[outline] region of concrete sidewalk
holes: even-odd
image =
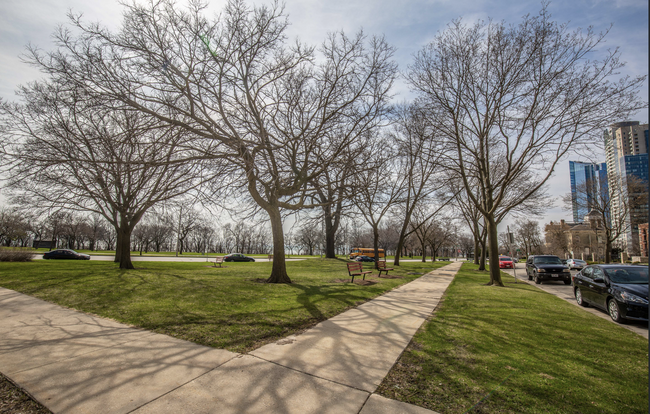
[[[293,413],[401,413],[424,414],[432,411],[391,400],[373,394],[418,329],[435,308],[462,263],[452,263],[356,308],[336,316],[299,335],[288,337],[244,355],[207,347],[134,328],[109,320],[71,310],[12,291],[0,288],[0,371],[23,388],[54,413]]]

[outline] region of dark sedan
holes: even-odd
[[[648,321],[648,266],[618,265],[592,265],[586,267],[574,277],[574,293],[577,303],[582,306],[593,306],[607,311],[613,320],[620,323],[627,319]]]
[[[536,284],[540,284],[544,281],[552,280],[557,281],[562,281],[567,285],[571,285],[571,275],[569,267],[562,263],[562,261],[559,257],[551,255],[537,255],[528,257],[526,264],[526,269],[528,280],[534,280]]]
[[[224,261],[227,262],[255,262],[255,258],[249,257],[239,253],[234,253],[227,255],[224,257]]]
[[[77,251],[66,249],[59,249],[50,251],[43,254],[43,259],[58,259],[79,260],[90,260],[90,256],[86,254],[75,252]]]
[[[362,262],[373,262],[375,261],[374,258],[368,256],[362,255],[355,257],[355,261]]]

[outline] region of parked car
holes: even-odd
[[[364,262],[374,262],[374,258],[368,256],[362,255],[355,257],[355,261]]]
[[[568,266],[564,265],[559,257],[551,255],[535,255],[533,256],[529,256],[526,263],[526,269],[528,280],[534,280],[536,284],[540,284],[546,280],[562,280],[567,285],[571,284],[571,274]]]
[[[513,263],[518,263],[519,261],[519,259],[515,257],[512,258]]]
[[[511,257],[502,256],[500,257],[499,258],[499,267],[500,269],[505,268],[509,268],[514,269],[515,267],[514,263]]]
[[[648,266],[610,264],[608,265],[591,265],[586,267],[574,277],[574,295],[578,304],[585,307],[590,305],[605,310],[615,322],[621,323],[628,319],[648,321]]]
[[[73,250],[67,249],[55,249],[57,250],[50,251],[43,254],[43,259],[58,259],[79,260],[90,260],[90,256],[87,254],[79,253]]]
[[[240,253],[231,253],[231,254],[224,256],[224,261],[227,262],[255,262],[255,259],[251,257],[246,256]]]
[[[583,260],[577,259],[568,259],[566,265],[571,269],[576,269],[580,270],[587,266],[587,262]]]

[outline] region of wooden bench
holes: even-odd
[[[353,283],[355,275],[356,276],[363,276],[363,280],[365,280],[365,275],[368,274],[372,274],[372,271],[363,271],[362,263],[358,262],[349,262],[351,263],[347,263],[348,272],[352,279],[351,282]]]
[[[386,277],[388,275],[388,271],[391,271],[395,269],[393,268],[387,268],[386,266],[386,262],[385,260],[381,260],[377,262],[377,264],[379,271],[379,277],[381,277],[381,273],[384,272],[385,272]]]
[[[219,264],[219,267],[222,267],[222,264],[224,260],[224,256],[216,256],[214,262],[215,266],[213,267],[218,267],[215,265]]]
[[[270,261],[273,260],[273,254],[269,254],[268,256],[268,260]]]

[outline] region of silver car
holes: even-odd
[[[566,263],[567,266],[571,269],[575,269],[580,270],[587,266],[587,262],[583,260],[577,259],[568,259]]]

